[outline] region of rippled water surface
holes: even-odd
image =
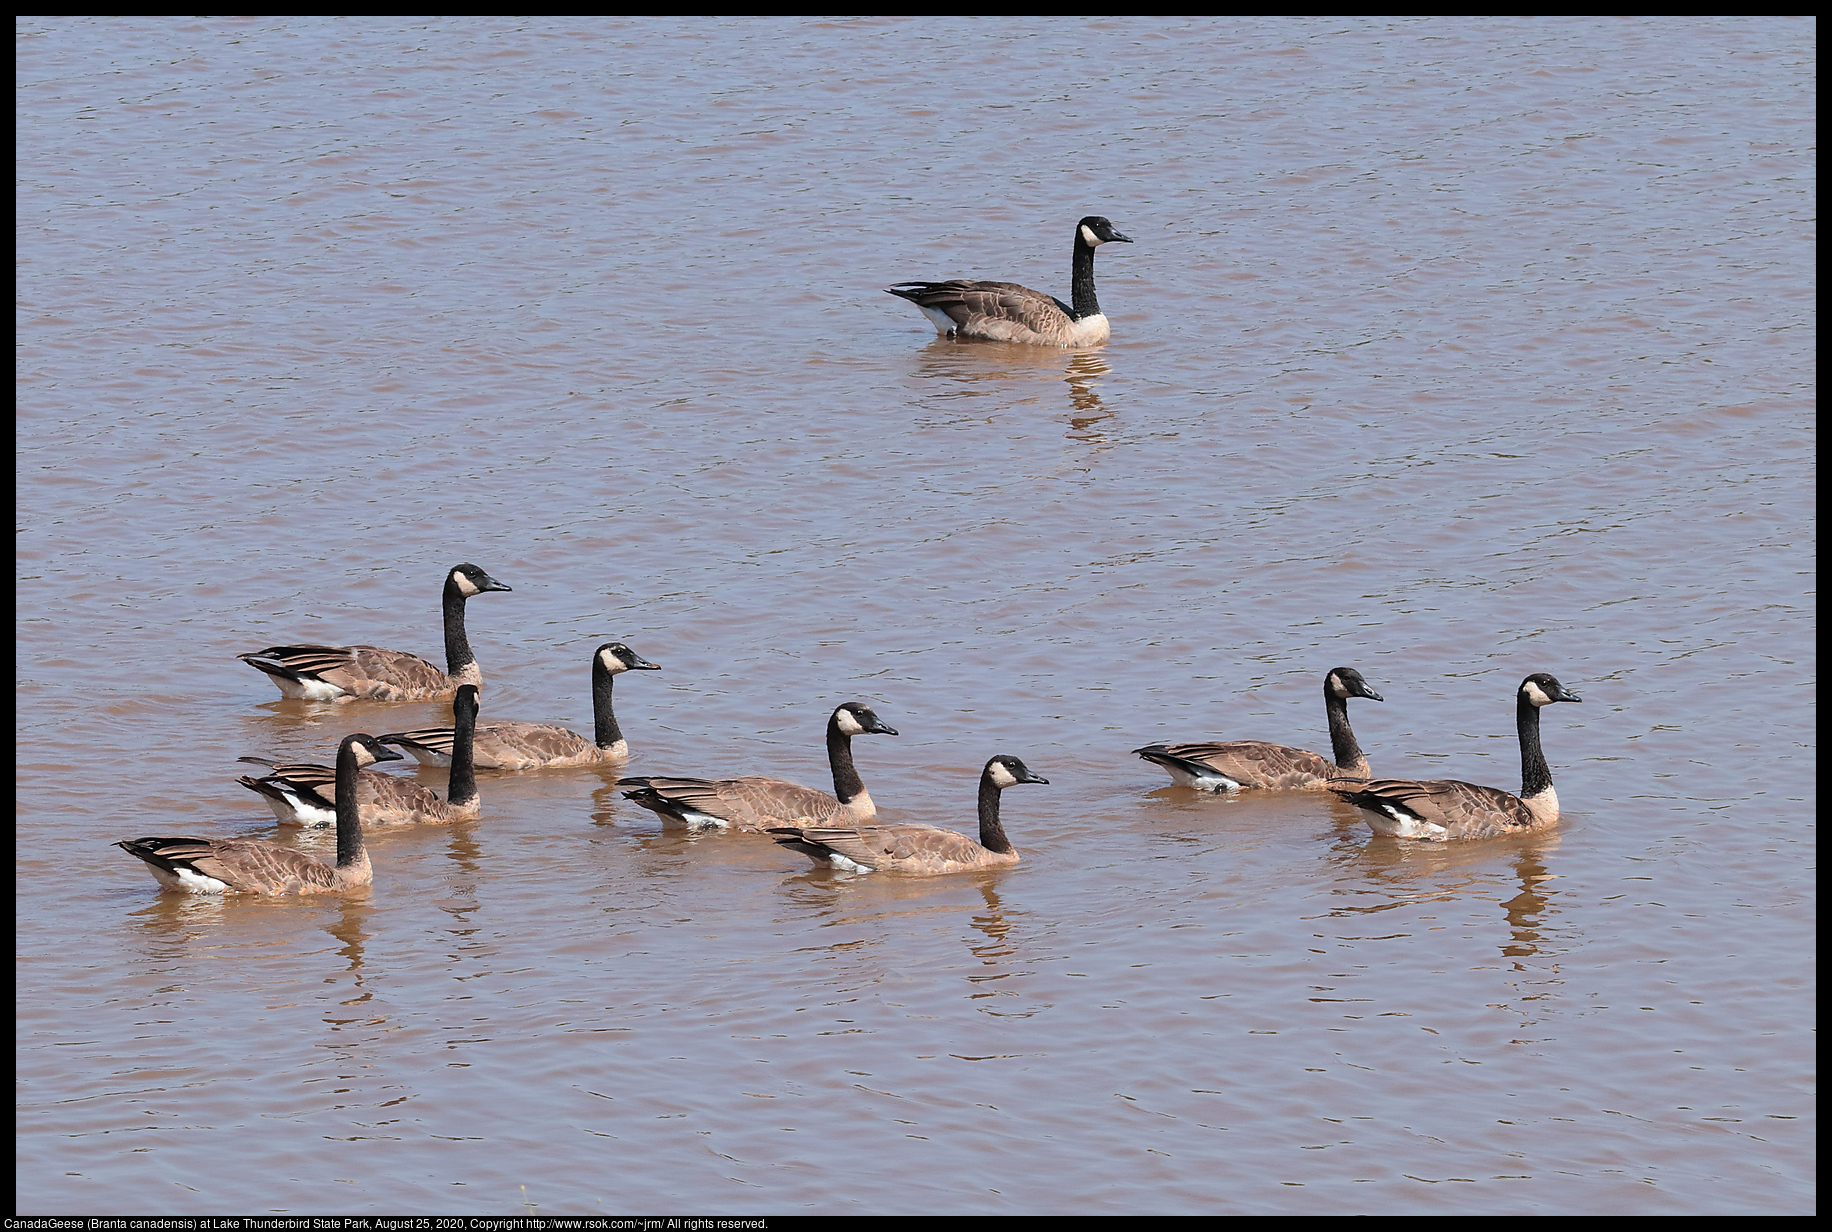
[[[23,1213],[1526,1213],[1808,1213],[1813,1203],[1811,596],[1815,26],[1809,19],[633,21],[629,20],[25,19],[19,44],[18,1211]],[[1016,868],[928,880],[823,873],[762,837],[666,830],[596,769],[484,776],[481,821],[373,835],[374,886],[341,899],[212,901],[165,893],[112,841],[147,834],[254,835],[330,854],[329,836],[280,830],[235,779],[244,752],[326,761],[338,736],[438,722],[442,706],[288,703],[234,654],[287,641],[373,642],[437,656],[442,574],[469,559],[515,588],[469,605],[490,717],[590,724],[589,654],[615,637],[664,667],[619,678],[631,773],[766,772],[822,784],[821,723],[837,701],[867,699],[901,735],[858,740],[859,765],[885,817],[972,828],[977,768],[1004,751],[1051,780],[1006,793]],[[1357,666],[1386,700],[1350,711],[1377,773],[1519,784],[1512,693],[1527,672],[1549,671],[1584,698],[1544,715],[1564,821],[1532,837],[1433,847],[1380,839],[1333,797],[1197,795],[1128,753],[1157,740],[1252,737],[1326,749],[1319,681],[1336,664]],[[888,283],[961,276],[1013,279],[1066,297],[1073,220],[1096,212],[1135,238],[1097,261],[1113,342],[1081,353],[941,340]]]

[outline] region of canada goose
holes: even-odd
[[[335,771],[341,790],[336,811],[337,853],[335,865],[328,865],[300,851],[261,840],[233,838],[152,837],[122,841],[114,844],[143,861],[161,886],[194,893],[250,892],[274,895],[332,893],[371,883],[373,871],[363,844],[363,832],[356,803],[356,777],[361,756],[372,762],[402,759],[367,734],[351,734],[340,743]]]
[[[454,701],[454,740],[446,798],[408,778],[359,769],[353,781],[361,820],[366,827],[417,824],[443,824],[476,817],[480,810],[471,751],[479,705],[477,686],[463,685]],[[272,766],[272,773],[260,779],[244,776],[237,781],[264,797],[282,824],[317,828],[333,823],[341,797],[342,777],[333,777],[326,767],[309,764],[276,764],[257,758],[242,759]],[[397,735],[377,736],[378,744],[396,743]]]
[[[1109,341],[1110,327],[1097,302],[1093,270],[1095,248],[1106,242],[1133,242],[1103,217],[1087,216],[1076,225],[1072,265],[1072,306],[1046,294],[1009,282],[962,280],[900,283],[885,290],[915,304],[942,335],[1065,347],[1093,346]]]
[[[779,843],[841,870],[860,872],[883,871],[917,875],[932,875],[1015,864],[1020,858],[1008,839],[1000,821],[1001,790],[1019,783],[1048,784],[1048,780],[1032,773],[1020,758],[999,754],[988,761],[981,776],[978,793],[980,839],[977,843],[957,831],[920,824],[832,827],[813,824],[770,828],[768,832]]]
[[[618,786],[637,788],[623,794],[640,806],[695,827],[711,826],[755,833],[793,818],[807,817],[815,821],[869,821],[877,812],[854,765],[850,738],[862,734],[898,735],[863,702],[846,702],[834,710],[827,725],[826,740],[834,785],[834,796],[784,780],[765,776],[746,776],[724,780],[655,776],[618,779]]]
[[[277,646],[236,656],[267,675],[285,697],[320,701],[358,698],[383,701],[435,699],[450,696],[461,683],[481,686],[482,676],[465,631],[465,603],[470,596],[493,591],[512,591],[472,563],[455,566],[448,574],[443,591],[443,617],[448,671],[442,671],[421,657],[405,652],[366,646]]]
[[[1325,675],[1324,690],[1334,762],[1310,751],[1257,741],[1208,742],[1150,745],[1133,750],[1135,754],[1166,769],[1177,784],[1216,792],[1256,788],[1321,790],[1333,779],[1369,777],[1369,764],[1350,728],[1346,703],[1349,696],[1384,701],[1355,668],[1337,667]]]
[[[1550,826],[1559,818],[1559,804],[1540,740],[1540,708],[1551,703],[1582,701],[1547,673],[1526,676],[1517,692],[1517,727],[1522,759],[1522,788],[1518,797],[1497,788],[1450,780],[1383,779],[1330,786],[1335,795],[1365,811],[1371,827],[1379,834],[1432,841],[1481,838]]]
[[[474,743],[474,763],[479,769],[514,770],[576,766],[626,761],[630,752],[612,709],[613,676],[628,670],[659,670],[659,666],[641,657],[624,644],[615,642],[602,645],[592,655],[592,679],[595,737],[591,741],[561,726],[529,723],[495,723],[477,728]],[[403,750],[424,765],[450,765],[454,728],[427,728],[383,736],[382,740]]]

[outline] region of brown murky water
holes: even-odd
[[[704,21],[27,19],[19,46],[19,1212],[624,1212],[1807,1213],[1813,1204],[1811,467],[1814,29],[1811,20]],[[329,836],[282,832],[234,778],[243,752],[323,760],[340,734],[436,722],[439,705],[289,704],[233,654],[289,640],[371,641],[436,655],[442,572],[471,559],[515,588],[470,605],[489,717],[590,722],[588,654],[614,637],[665,667],[619,681],[632,772],[770,772],[821,783],[820,725],[837,700],[866,698],[902,736],[859,741],[860,768],[886,816],[970,827],[978,765],[1009,751],[1052,781],[1008,794],[1017,868],[927,881],[819,873],[762,838],[666,831],[594,770],[485,777],[482,821],[373,837],[374,887],[338,901],[207,901],[166,894],[111,841],[146,834],[249,834],[330,850]],[[1527,671],[1552,671],[1585,700],[1547,712],[1545,740],[1568,819],[1550,834],[1436,850],[1376,838],[1347,806],[1303,796],[1199,797],[1127,753],[1153,740],[1246,736],[1323,747],[1322,672],[1357,665],[1387,699],[1351,711],[1377,772],[1518,784],[1511,693]],[[907,278],[1004,277],[1066,295],[1072,220],[1102,212],[1138,241],[1102,250],[1097,276],[1115,340],[1086,354],[945,342],[882,286]]]

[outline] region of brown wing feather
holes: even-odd
[[[294,849],[252,839],[146,838],[116,844],[155,868],[169,871],[182,867],[216,880],[237,891],[277,895],[333,892],[369,883],[373,876],[366,854],[356,867],[342,871]]]
[[[745,776],[724,780],[661,776],[644,776],[620,781],[618,785],[637,787],[681,808],[724,820],[732,829],[744,832],[760,832],[773,826],[800,823],[792,819],[805,819],[813,823],[851,819],[851,810],[830,794],[787,781],[766,776]]]
[[[1342,772],[1329,759],[1310,751],[1259,741],[1236,741],[1232,742],[1191,742],[1162,746],[1171,756],[1207,767],[1246,787],[1285,789],[1321,789],[1329,779],[1340,777]]]
[[[302,763],[269,763],[272,772],[258,779],[243,775],[239,781],[257,791],[262,789],[257,785],[267,779],[278,779],[320,795],[327,804],[334,804],[335,788],[335,768],[321,765]]]
[[[628,759],[628,748],[619,753],[615,748],[601,748],[575,731],[547,722],[495,722],[477,730],[471,742],[471,759],[478,770],[536,770],[545,766],[585,766]],[[388,744],[399,744],[423,763],[449,765],[453,756],[454,728],[416,728],[380,737]],[[420,749],[432,754],[432,759],[420,756]]]
[[[928,875],[1017,863],[1018,853],[995,853],[958,831],[916,824],[848,827],[799,826],[801,843],[829,849],[854,862],[881,871]],[[778,837],[778,841],[796,846],[793,838]]]
[[[1481,838],[1529,829],[1542,824],[1523,799],[1502,789],[1455,780],[1423,780],[1380,779],[1333,788],[1342,799],[1370,811],[1377,811],[1382,804],[1394,805],[1445,831],[1439,838]]]
[[[477,683],[481,681],[452,678],[431,662],[407,652],[362,645],[337,647],[303,645],[275,647],[238,656],[245,660],[268,659],[302,675],[322,680],[344,690],[350,697],[388,701],[439,699],[452,697],[460,683]]]
[[[372,778],[363,780],[361,786],[368,789],[359,799],[359,815],[364,825],[442,824],[476,817],[480,811],[477,805],[455,806],[430,789],[407,778],[377,773]]]
[[[508,770],[594,764],[618,759],[597,747],[594,742],[568,729],[555,725],[504,723],[478,728],[474,742],[474,756],[478,767]]]
[[[1035,318],[1061,316],[1066,323],[1069,314],[1055,298],[1014,283],[958,280],[939,285],[948,289],[945,294],[929,297],[941,301],[927,306],[939,307],[957,320],[962,318],[956,313],[966,313],[989,318],[1009,320],[1029,325]]]
[[[746,828],[761,829],[770,824],[780,824],[788,818],[803,817],[829,821],[848,812],[832,794],[787,781],[766,776],[741,776],[720,783],[720,795],[741,818]]]
[[[909,283],[890,288],[891,292],[926,309],[940,311],[956,324],[958,334],[995,340],[1063,344],[1067,343],[1074,324],[1070,308],[1055,298],[1015,283],[990,281],[952,280],[944,282]]]
[[[519,723],[499,723],[476,728],[473,743],[474,766],[479,769],[512,771],[539,768],[587,765],[624,760],[628,754],[598,748],[593,741],[558,725]],[[434,755],[434,761],[418,758],[427,764],[449,765],[456,730],[451,727],[416,729],[383,737],[386,743],[396,744],[419,756],[412,744]]]

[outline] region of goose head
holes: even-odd
[[[359,733],[348,737],[350,751],[358,767],[366,767],[379,762],[405,759],[402,754],[384,744],[378,736]]]
[[[1358,670],[1348,667],[1339,667],[1331,670],[1328,676],[1328,682],[1332,695],[1341,698],[1355,697],[1384,702],[1382,695],[1372,689]]]
[[[997,755],[988,760],[983,774],[1001,789],[1022,783],[1048,784],[1049,780],[1031,772],[1021,759],[1011,755]]]
[[[1079,242],[1086,247],[1094,248],[1105,242],[1133,242],[1131,238],[1118,231],[1107,218],[1099,216],[1089,216],[1083,218],[1078,225],[1077,234]]]
[[[470,563],[464,563],[453,568],[448,576],[447,586],[466,598],[485,592],[496,591],[511,592],[511,587],[496,580],[480,567]]]
[[[880,720],[871,707],[861,702],[842,703],[833,713],[832,724],[843,734],[849,736],[873,734],[899,735],[896,730]]]
[[[614,642],[601,645],[595,653],[597,661],[610,673],[615,674],[630,670],[660,670],[660,666],[643,658],[621,642]]]
[[[1540,707],[1557,702],[1581,702],[1582,698],[1564,688],[1556,678],[1547,673],[1534,673],[1523,680],[1519,690],[1520,697],[1536,707]]]
[[[465,684],[459,687],[455,694],[453,702],[453,712],[455,720],[467,717],[474,721],[480,710],[480,691],[476,685]]]

